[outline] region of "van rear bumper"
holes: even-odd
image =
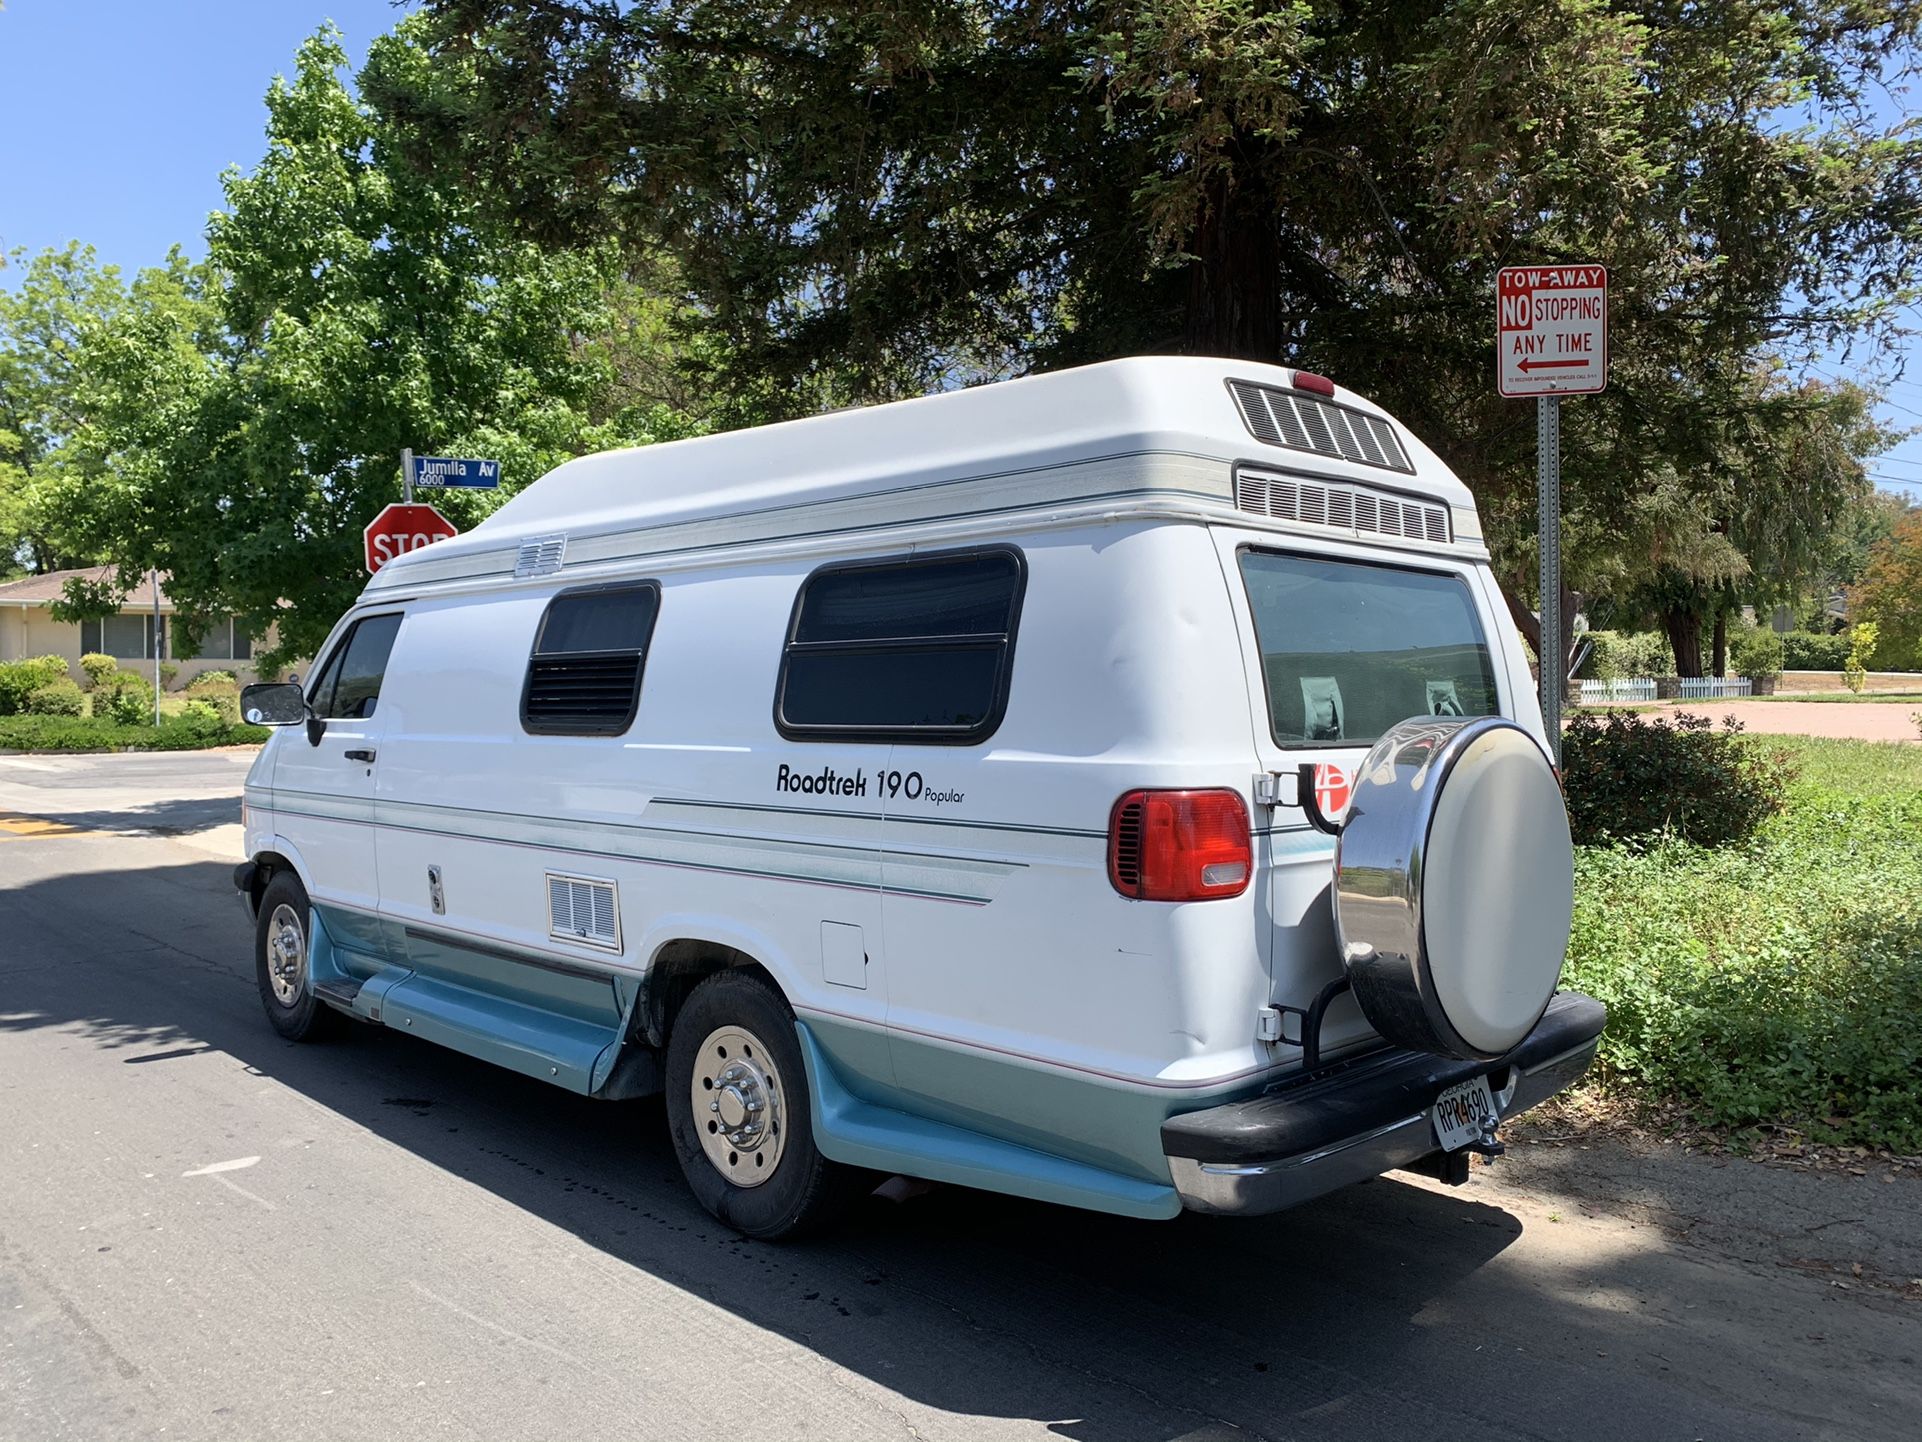
[[[1571,1085],[1592,1064],[1606,1019],[1606,1007],[1587,995],[1566,991],[1555,996],[1535,1029],[1508,1055],[1494,1062],[1459,1061],[1400,1050],[1372,1054],[1279,1083],[1254,1098],[1168,1118],[1160,1132],[1175,1188],[1185,1208],[1205,1213],[1250,1214],[1278,1211],[1388,1170],[1406,1168],[1440,1154],[1429,1111],[1442,1090],[1480,1075],[1488,1076],[1502,1117],[1511,1117]]]

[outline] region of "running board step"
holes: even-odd
[[[349,978],[342,980],[333,979],[316,981],[313,985],[313,991],[324,1000],[346,1011],[353,1011],[355,1001],[364,984],[364,978]]]

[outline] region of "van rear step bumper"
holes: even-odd
[[[1535,1029],[1508,1055],[1494,1062],[1459,1061],[1400,1050],[1375,1053],[1279,1083],[1254,1098],[1169,1118],[1160,1130],[1174,1185],[1186,1209],[1209,1213],[1250,1214],[1280,1210],[1383,1172],[1441,1160],[1429,1110],[1444,1089],[1483,1074],[1488,1077],[1502,1117],[1511,1117],[1571,1085],[1592,1063],[1606,1019],[1606,1007],[1587,995],[1565,991],[1555,996]]]

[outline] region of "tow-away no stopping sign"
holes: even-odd
[[[1608,363],[1608,297],[1606,268],[1598,265],[1505,267],[1498,275],[1498,373],[1500,394],[1505,397],[1598,393],[1606,388]]]

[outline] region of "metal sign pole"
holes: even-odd
[[[1561,514],[1561,397],[1557,395],[1538,396],[1538,441],[1540,640],[1538,652],[1541,707],[1546,735],[1555,764],[1561,765],[1561,720],[1565,662],[1562,643],[1560,526]]]
[[[412,504],[414,497],[414,464],[412,448],[404,448],[402,452],[403,490],[403,503]]]
[[[161,664],[164,647],[164,636],[162,625],[160,588],[157,568],[150,572],[152,582],[153,610],[152,645],[155,672],[154,685],[154,726],[159,727],[161,720],[161,704],[162,682]]]

